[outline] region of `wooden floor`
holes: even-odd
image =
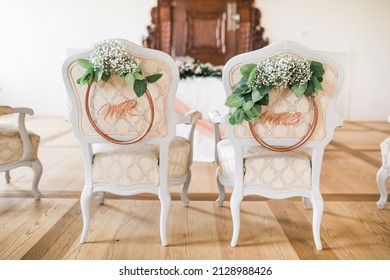
[[[12,172],[12,181],[7,185],[2,173],[0,177],[0,259],[46,259],[136,259],[140,260],[177,259],[189,260],[262,259],[272,260],[315,259],[369,260],[390,259],[390,203],[382,210],[377,209],[376,204],[379,194],[375,181],[375,176],[381,162],[379,143],[390,135],[390,123],[345,123],[344,127],[337,129],[334,139],[326,150],[321,179],[321,187],[325,203],[325,208],[321,228],[321,236],[324,249],[320,252],[315,250],[311,229],[311,210],[304,210],[298,199],[274,200],[250,197],[242,203],[240,235],[237,248],[229,247],[232,229],[228,198],[222,207],[216,206],[217,191],[214,163],[194,162],[193,167],[193,179],[190,186],[190,207],[185,208],[179,200],[180,187],[172,187],[172,203],[168,226],[168,238],[170,245],[166,247],[161,246],[159,235],[159,202],[152,196],[139,196],[135,198],[109,196],[104,205],[99,205],[95,199],[92,205],[92,218],[87,244],[79,244],[82,222],[79,203],[79,197],[84,182],[81,150],[71,131],[70,125],[61,118],[30,118],[27,123],[28,128],[40,134],[42,138],[39,155],[45,169],[39,186],[44,198],[37,202],[33,199],[30,191],[31,171],[27,168],[20,168]]]

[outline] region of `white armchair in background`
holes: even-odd
[[[35,199],[38,199],[42,196],[38,189],[38,185],[42,172],[42,165],[38,158],[38,149],[40,138],[40,136],[32,132],[26,130],[25,119],[26,114],[33,115],[33,110],[29,108],[13,108],[9,106],[0,105],[0,116],[3,116],[13,114],[19,114],[18,120],[18,124],[0,124],[0,172],[5,172],[6,179],[7,183],[10,183],[11,176],[10,175],[10,170],[23,166],[31,167],[34,173],[32,183],[32,192]]]
[[[380,144],[382,160],[382,164],[376,176],[377,185],[378,185],[380,193],[380,198],[377,203],[377,205],[379,209],[383,209],[388,199],[388,196],[386,182],[387,180],[390,176],[390,137],[386,139]],[[390,117],[389,115],[388,121],[390,122]]]

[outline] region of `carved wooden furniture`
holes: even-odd
[[[204,62],[210,62],[215,65],[222,65],[230,58],[237,54],[246,52],[264,47],[268,44],[268,39],[263,39],[264,28],[260,24],[261,13],[259,9],[255,8],[253,0],[158,0],[158,5],[151,10],[151,24],[147,27],[148,35],[142,42],[146,47],[161,50],[175,57],[189,56]]]
[[[324,90],[319,92],[316,98],[318,106],[318,122],[315,130],[310,139],[297,149],[284,152],[277,152],[269,150],[259,145],[250,132],[247,120],[234,126],[228,124],[228,115],[222,116],[217,113],[210,114],[210,119],[214,125],[216,133],[216,149],[217,179],[220,195],[217,201],[218,205],[222,205],[225,194],[225,186],[234,187],[230,202],[233,224],[233,234],[231,246],[236,246],[238,240],[240,224],[240,204],[244,196],[257,195],[273,199],[282,199],[290,197],[302,197],[305,208],[309,208],[311,203],[313,210],[313,219],[312,226],[315,243],[317,250],[321,250],[320,225],[323,212],[323,201],[320,190],[320,176],[324,150],[327,144],[331,141],[335,127],[340,126],[342,122],[335,113],[336,100],[340,91],[344,76],[343,71],[338,62],[328,55],[313,51],[295,43],[286,41],[270,45],[259,50],[234,57],[225,65],[223,72],[223,82],[227,97],[232,94],[231,86],[235,84],[241,79],[240,67],[246,64],[253,63],[284,53],[306,59],[319,61],[324,65],[325,71],[324,79],[322,83]],[[288,89],[272,90],[269,95],[269,106],[263,107],[262,114],[258,120],[254,122],[254,128],[257,134],[262,136],[263,141],[272,146],[289,147],[301,140],[311,126],[313,118],[313,107],[310,99],[304,96],[297,98],[293,92]],[[225,123],[227,130],[227,138],[221,140],[219,127],[220,123]]]
[[[376,176],[376,179],[377,183],[380,193],[380,198],[377,203],[377,205],[379,209],[383,209],[388,199],[388,196],[386,184],[387,179],[390,177],[390,137],[389,137],[382,142],[380,146],[381,150],[382,160],[382,164]],[[390,121],[390,116],[388,119],[389,123]]]
[[[18,121],[18,125],[8,124],[0,124],[0,172],[5,172],[6,180],[8,184],[10,181],[10,170],[18,167],[25,166],[31,167],[34,173],[32,183],[32,192],[35,199],[39,199],[42,196],[38,189],[38,185],[42,172],[42,165],[38,158],[38,149],[40,138],[40,136],[32,132],[26,130],[25,119],[26,114],[33,115],[33,110],[29,108],[14,108],[7,106],[0,105],[0,116],[12,114],[19,114]]]
[[[137,98],[131,85],[127,85],[123,78],[113,74],[107,83],[101,81],[92,84],[89,101],[90,113],[93,121],[102,132],[120,141],[132,140],[146,130],[152,115],[153,119],[151,128],[143,139],[131,145],[126,145],[111,143],[99,134],[88,121],[84,97],[86,93],[87,85],[81,86],[75,81],[82,75],[83,69],[75,62],[79,58],[87,58],[90,51],[72,55],[63,64],[63,78],[68,92],[72,107],[70,115],[74,133],[82,145],[85,174],[85,183],[81,198],[81,206],[84,224],[80,242],[85,243],[89,226],[91,197],[93,193],[99,193],[102,204],[105,192],[126,196],[144,193],[149,193],[157,195],[161,204],[160,221],[160,232],[161,242],[165,247],[168,243],[166,232],[167,221],[171,198],[168,187],[172,185],[183,185],[182,196],[183,203],[187,206],[189,202],[187,196],[191,175],[190,169],[192,158],[192,138],[195,125],[200,115],[196,111],[184,116],[178,115],[173,108],[173,103],[179,78],[178,68],[171,56],[160,51],[144,48],[125,40],[120,40],[133,57],[139,60],[145,76],[158,73],[163,74],[160,79],[147,87],[154,104],[154,110],[150,107],[145,93],[142,97]],[[175,132],[177,123],[187,123],[190,127],[190,132],[188,138],[175,136]]]

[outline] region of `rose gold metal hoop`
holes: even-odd
[[[318,119],[318,109],[316,101],[314,94],[310,95],[312,102],[314,111],[313,114],[313,122],[310,129],[306,135],[302,138],[302,140],[295,144],[291,146],[286,147],[278,146],[273,146],[269,145],[260,139],[260,138],[256,133],[253,122],[249,122],[249,127],[252,134],[255,139],[259,144],[268,149],[272,151],[280,152],[284,152],[289,151],[296,149],[304,144],[310,138],[314,131],[316,127]]]
[[[145,93],[148,100],[149,105],[150,109],[150,119],[149,124],[146,130],[139,136],[138,137],[128,141],[123,141],[112,138],[102,131],[99,128],[93,120],[93,119],[90,113],[89,106],[89,96],[92,83],[91,81],[88,85],[86,92],[85,99],[85,108],[88,119],[90,123],[97,133],[107,140],[113,143],[122,145],[126,145],[133,144],[141,140],[147,135],[151,128],[154,120],[154,105],[149,91],[147,89]]]

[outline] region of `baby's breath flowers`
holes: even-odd
[[[256,78],[252,83],[252,87],[261,87],[262,85],[269,86],[271,85],[280,88],[292,87],[294,85],[302,85],[308,82],[312,74],[310,67],[310,62],[306,60],[302,60],[295,57],[290,56],[286,55],[282,55],[275,60],[267,59],[264,61],[260,61],[257,65],[257,74]]]
[[[292,89],[296,96],[309,96],[323,89],[321,83],[325,72],[322,63],[315,61],[309,61],[285,54],[259,61],[257,64],[248,64],[241,67],[240,70],[243,76],[239,82],[232,87],[232,94],[226,100],[225,105],[236,109],[230,113],[229,122],[233,125],[241,123],[244,119],[250,122],[255,121],[261,115],[262,107],[268,105],[269,101],[269,92],[274,88],[288,88]]]
[[[98,82],[102,80],[106,82],[110,79],[111,75],[114,74],[124,77],[127,84],[133,83],[133,89],[138,97],[142,96],[145,92],[147,87],[147,82],[152,83],[157,81],[163,74],[155,74],[145,77],[142,72],[141,66],[138,59],[134,58],[126,49],[122,42],[118,40],[104,40],[96,44],[95,44],[87,59],[78,59],[77,62],[80,66],[86,70],[82,76],[76,82],[82,85],[94,82]]]

